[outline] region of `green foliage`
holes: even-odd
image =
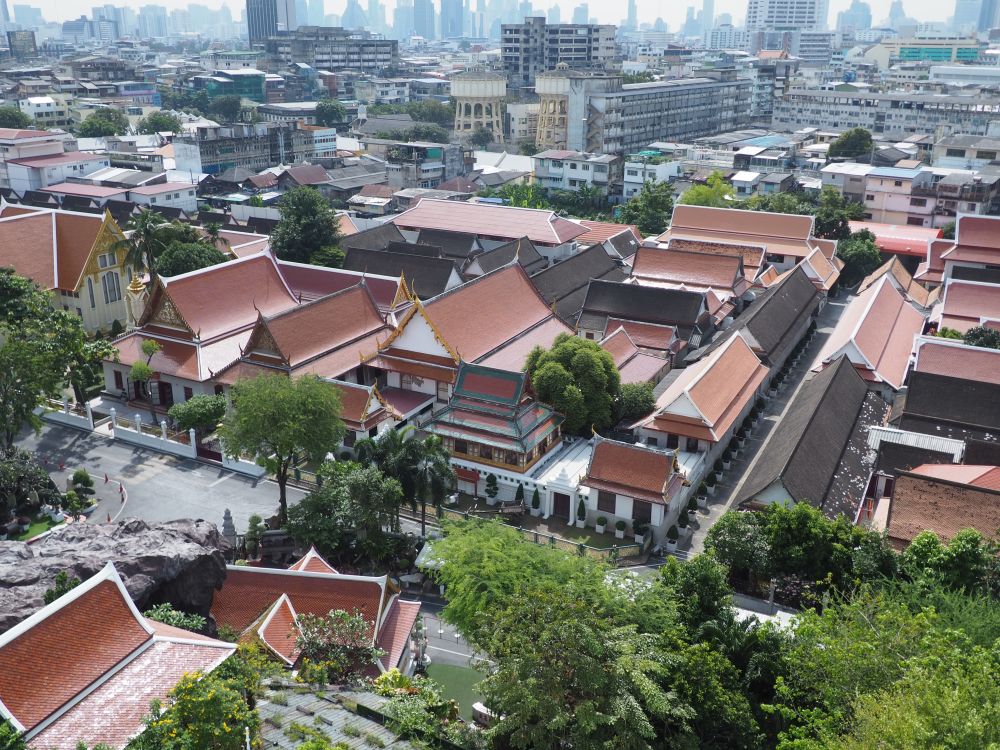
[[[34,496],[38,498],[38,504],[59,504],[60,493],[46,470],[42,467],[31,453],[20,449],[12,448],[0,451],[0,524],[5,523],[16,510],[31,503]]]
[[[0,719],[0,750],[26,750],[26,744],[21,733],[17,731],[9,721],[5,719]]]
[[[621,76],[623,84],[631,84],[651,82],[655,80],[654,76],[649,70],[636,73],[626,73]]]
[[[615,422],[633,422],[651,413],[655,407],[656,401],[652,383],[621,383],[619,394],[614,406]]]
[[[658,182],[648,181],[643,184],[642,189],[622,206],[617,218],[620,223],[636,225],[643,236],[657,235],[666,230],[672,211],[674,202],[673,195],[673,188],[668,182]]]
[[[478,196],[500,198],[508,205],[517,207],[543,209],[583,218],[606,219],[606,214],[610,207],[605,196],[596,187],[584,186],[572,191],[542,188],[538,183],[509,183],[497,189],[485,188],[479,191]]]
[[[494,474],[490,473],[487,476],[485,484],[485,490],[488,497],[492,499],[496,498],[499,492],[499,488],[497,478]]]
[[[185,243],[175,242],[168,245],[156,261],[156,270],[159,275],[170,277],[190,272],[225,262],[229,259],[226,255],[215,248],[202,243]]]
[[[78,495],[85,496],[89,496],[95,494],[94,485],[94,481],[86,469],[76,469],[71,476],[71,484]]]
[[[43,595],[43,600],[46,605],[50,604],[82,583],[79,578],[70,576],[66,571],[61,571],[55,575],[53,587],[46,590]]]
[[[944,225],[941,230],[943,239],[955,239],[956,222],[952,221]]]
[[[252,514],[248,520],[248,527],[244,538],[248,556],[255,559],[260,547],[260,543],[266,528],[260,515],[256,514]]]
[[[310,264],[331,268],[341,268],[345,259],[346,255],[344,251],[338,247],[324,247],[313,254],[310,259]]]
[[[207,91],[202,89],[196,91],[187,89],[175,89],[167,87],[159,87],[162,109],[184,111],[196,114],[206,114],[209,107],[209,97]]]
[[[429,123],[425,124],[416,124],[405,130],[384,131],[377,133],[376,137],[384,139],[405,142],[415,142],[419,141],[443,144],[447,144],[451,138],[449,132],[445,127],[435,124]]]
[[[184,402],[174,404],[168,411],[168,415],[177,425],[180,430],[188,430],[193,429],[199,432],[211,432],[217,427],[225,414],[226,408],[226,401],[224,395],[210,395],[198,394]]]
[[[854,237],[849,226],[849,221],[862,219],[864,215],[864,209],[861,204],[854,202],[849,202],[835,188],[828,186],[822,190],[815,213],[815,223],[814,230],[816,235],[823,238],[841,240],[846,240]]]
[[[196,632],[204,631],[206,624],[206,618],[199,615],[185,613],[176,609],[170,603],[162,603],[147,610],[143,613],[145,617],[168,625]]]
[[[515,494],[515,503],[523,503],[525,495],[523,484],[519,482],[516,489]]]
[[[233,123],[238,121],[242,108],[242,101],[240,97],[236,95],[224,95],[212,98],[208,104],[207,111],[210,116],[214,116],[220,119],[224,123]]]
[[[265,374],[253,379],[241,380],[233,385],[230,392],[232,407],[225,416],[219,430],[224,450],[232,457],[252,456],[274,476],[279,487],[279,516],[283,523],[288,517],[286,488],[289,472],[297,455],[303,455],[320,462],[338,446],[345,431],[340,416],[340,395],[334,387],[314,376],[291,378],[278,374]]]
[[[303,186],[292,189],[284,194],[279,203],[281,218],[271,234],[271,247],[280,259],[309,264],[315,255],[327,248],[336,247],[340,240],[339,225],[334,212],[324,197],[314,188]]]
[[[974,326],[966,331],[963,337],[963,342],[968,345],[973,346],[995,349],[1000,349],[1000,331],[983,326]]]
[[[494,135],[492,131],[480,125],[473,132],[469,137],[469,141],[471,145],[476,146],[482,149],[490,145],[494,140]]]
[[[522,142],[518,148],[518,153],[525,156],[533,156],[539,152],[539,148],[532,142]]]
[[[16,275],[10,268],[0,268],[0,428],[3,447],[11,448],[18,433],[26,424],[36,430],[40,429],[41,421],[34,411],[44,405],[46,398],[58,399],[76,369],[88,365],[93,348],[88,346],[80,318],[68,312],[54,309],[51,304],[51,296],[37,287],[34,282]]]
[[[534,509],[538,509],[540,506],[540,495],[537,485],[533,491],[532,496],[531,507]]]
[[[390,114],[409,114],[414,121],[424,123],[433,123],[446,128],[451,128],[455,117],[454,105],[450,103],[442,103],[436,100],[429,100],[414,101],[404,104],[376,104],[368,106],[367,111],[370,116]]]
[[[130,218],[126,227],[129,231],[129,236],[115,243],[112,249],[116,251],[121,250],[125,252],[125,264],[130,266],[138,272],[146,270],[155,275],[157,268],[157,259],[165,251],[172,240],[169,231],[169,222],[156,212],[144,208],[137,214]]]
[[[82,137],[105,137],[126,134],[129,130],[129,122],[125,114],[117,109],[109,107],[101,107],[86,117],[77,129],[77,136]]]
[[[937,331],[935,335],[939,337],[955,340],[964,340],[964,334],[958,330],[946,327],[943,327]]]
[[[140,134],[152,134],[164,132],[171,133],[177,133],[181,131],[182,125],[180,118],[168,112],[160,111],[151,113],[139,121],[137,129]]]
[[[146,718],[146,728],[129,746],[131,750],[240,750],[244,747],[244,726],[250,729],[251,738],[256,738],[259,727],[259,717],[248,705],[237,685],[217,675],[193,673],[184,675],[172,691],[165,707],[154,701],[150,713]]]
[[[619,395],[620,377],[611,355],[596,343],[568,334],[560,334],[555,340],[551,349],[547,350],[537,347],[528,355],[525,368],[536,395],[566,417],[563,426],[565,431],[576,434],[589,434],[591,429],[604,430],[612,426],[613,406]]]
[[[876,246],[874,234],[867,229],[853,233],[850,237],[839,242],[836,253],[837,257],[844,261],[845,265],[841,274],[841,280],[844,285],[851,286],[859,282],[881,265],[882,257]]]
[[[684,192],[677,202],[684,205],[694,205],[712,207],[728,207],[733,193],[732,185],[726,181],[723,172],[712,172],[705,185],[694,185]]]
[[[863,128],[857,127],[846,131],[830,144],[828,156],[832,158],[845,157],[854,157],[871,154],[873,147],[873,142],[871,132]]]
[[[0,106],[0,127],[4,128],[21,129],[27,129],[33,127],[33,120],[16,106],[8,105]]]
[[[935,583],[948,589],[969,593],[982,592],[989,593],[991,588],[997,588],[993,593],[1000,593],[1000,563],[998,559],[1000,544],[989,542],[975,529],[962,529],[946,544],[942,543],[937,534],[931,531],[924,531],[918,534],[905,549],[902,556],[902,570],[913,580],[926,582],[928,578]]]
[[[326,99],[318,102],[315,111],[316,124],[325,127],[332,127],[346,122],[347,118],[347,111],[343,104],[336,100]]]
[[[299,629],[296,644],[304,659],[309,660],[315,670],[314,677],[321,676],[324,683],[338,683],[359,677],[376,664],[378,659],[386,653],[373,645],[368,623],[363,614],[359,612],[349,613],[342,610],[332,610],[325,617],[306,613],[298,615],[297,622]]]

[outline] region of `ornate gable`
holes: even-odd
[[[168,328],[184,330],[193,337],[196,335],[180,313],[161,280],[157,279],[156,286],[150,296],[150,300],[138,324],[139,327],[150,325],[158,325]]]
[[[243,350],[244,357],[250,357],[254,354],[260,354],[266,357],[278,359],[287,365],[288,359],[281,350],[263,317],[259,316],[250,338]]]
[[[379,346],[379,352],[384,351],[395,343],[398,348],[415,350],[427,354],[437,355],[449,357],[457,364],[461,361],[460,355],[449,345],[433,322],[427,314],[421,302],[416,297],[412,296],[413,307],[408,310],[393,332]],[[413,328],[407,331],[412,324]]]
[[[114,246],[126,237],[119,226],[110,213],[106,211],[100,229],[99,229],[85,265],[81,278],[92,275],[96,276],[111,269],[121,270],[124,265],[125,250],[120,248],[115,251]],[[99,257],[113,251],[115,255],[115,264],[100,268]]]

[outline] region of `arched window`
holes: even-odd
[[[121,294],[119,276],[117,272],[112,271],[105,274],[102,278],[102,284],[105,301],[108,304],[121,300]]]
[[[92,309],[95,308],[96,304],[92,279],[88,277],[86,281],[87,281],[87,287],[89,298],[90,305]]]

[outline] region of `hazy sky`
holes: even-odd
[[[145,0],[106,0],[91,2],[87,0],[6,0],[10,9],[16,3],[36,6],[41,9],[46,20],[62,20],[90,13],[91,6],[105,2],[118,5],[129,5],[135,8],[146,4]],[[640,21],[652,21],[661,15],[674,31],[683,20],[689,3],[700,9],[701,0],[637,0]],[[954,0],[904,0],[904,7],[908,15],[926,21],[942,21],[954,12]],[[625,14],[625,2],[612,2],[608,0],[589,0],[590,12],[604,23],[617,23]],[[745,15],[746,0],[715,0],[715,14],[730,12],[738,21]],[[869,0],[876,24],[886,17],[891,0]],[[831,26],[835,21],[836,13],[849,5],[851,0],[830,0],[831,12]],[[341,13],[346,5],[346,0],[325,0],[326,12]],[[559,0],[564,21],[568,20],[572,9],[581,0]],[[189,0],[155,0],[155,4],[163,5],[170,9],[187,6]],[[226,0],[234,17],[238,19],[244,3],[239,0]],[[199,0],[201,4],[219,8],[224,0]],[[549,8],[552,0],[532,0],[535,7]],[[395,0],[381,0],[391,9]],[[361,0],[362,7],[367,7],[367,0]]]

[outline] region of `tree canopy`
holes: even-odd
[[[882,263],[882,257],[875,243],[875,235],[867,229],[863,229],[838,242],[836,254],[845,264],[841,274],[842,283],[846,286],[851,286],[859,282],[879,267]]]
[[[537,346],[528,356],[525,369],[539,399],[565,415],[564,428],[569,433],[590,434],[591,429],[604,430],[611,426],[614,405],[619,394],[620,377],[612,356],[598,344],[566,333],[558,335],[549,351]]]
[[[343,104],[337,100],[325,99],[318,102],[316,107],[315,114],[316,124],[325,127],[331,127],[345,122],[347,118],[347,111]]]
[[[9,105],[0,106],[0,127],[6,128],[21,129],[31,128],[33,124],[32,118],[20,110],[17,106]]]
[[[117,109],[110,107],[97,108],[93,113],[86,117],[77,129],[77,135],[81,137],[103,137],[126,134],[129,130],[129,122],[124,113]]]
[[[223,95],[212,98],[207,105],[207,110],[208,114],[216,116],[221,119],[224,123],[233,123],[238,121],[242,108],[242,102],[241,97],[234,95]]]
[[[480,125],[469,135],[469,141],[471,145],[476,146],[482,149],[488,147],[494,140],[494,135],[492,131]]]
[[[643,236],[657,235],[665,231],[670,220],[674,202],[673,197],[673,188],[669,183],[648,181],[643,184],[639,193],[630,198],[621,208],[617,218],[621,223],[636,225]]]
[[[229,259],[226,255],[217,249],[202,242],[191,243],[173,242],[165,248],[156,260],[156,270],[159,275],[170,277],[175,276],[225,262]]]
[[[153,112],[140,120],[137,126],[138,132],[142,134],[153,134],[162,132],[177,133],[181,131],[182,127],[182,123],[179,117],[168,112],[162,111],[157,112]]]
[[[210,432],[218,426],[225,414],[226,408],[226,401],[223,395],[212,395],[198,394],[183,402],[176,403],[169,408],[168,416],[177,423],[179,429],[184,430],[194,429],[200,432]]]
[[[320,462],[337,448],[345,431],[340,417],[340,395],[334,387],[314,376],[290,378],[280,374],[264,374],[252,379],[236,381],[230,392],[232,407],[224,418],[219,433],[226,454],[233,457],[252,456],[274,476],[279,488],[279,519],[284,523],[288,516],[286,487],[290,472],[298,455]]]
[[[687,189],[680,197],[678,202],[685,205],[694,205],[712,207],[728,207],[733,193],[732,185],[726,181],[723,172],[712,172],[705,184],[696,184]]]
[[[983,326],[974,326],[968,329],[962,337],[963,341],[968,345],[995,349],[1000,349],[1000,332],[994,328]]]
[[[855,157],[870,154],[873,148],[873,140],[870,131],[864,128],[857,127],[846,131],[830,144],[828,154],[830,158],[845,157]]]
[[[324,258],[321,251],[336,247],[341,238],[338,221],[334,212],[324,197],[316,189],[306,186],[301,186],[284,193],[279,203],[281,217],[271,234],[271,247],[279,258],[302,263],[309,263]]]

